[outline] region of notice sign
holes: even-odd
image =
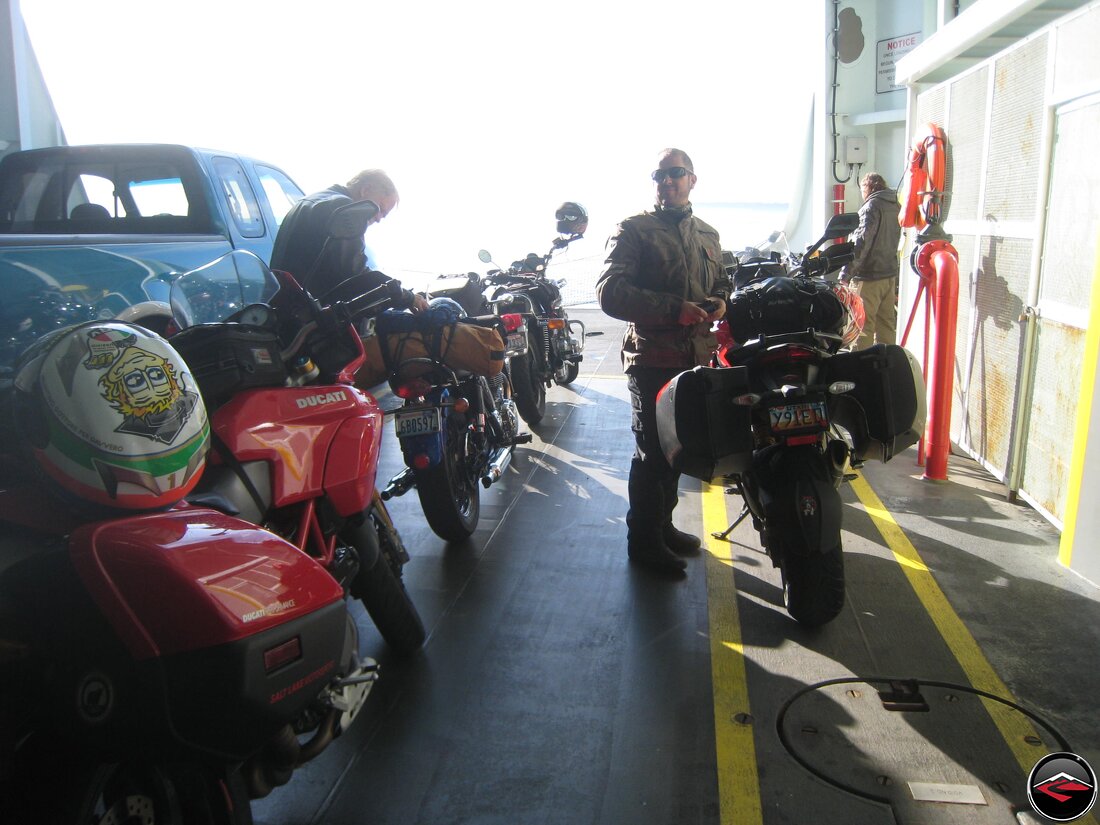
[[[895,71],[897,61],[910,52],[920,43],[921,37],[920,32],[883,40],[877,41],[876,55],[877,93],[885,93],[905,88],[895,84]]]

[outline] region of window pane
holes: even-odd
[[[264,233],[264,224],[257,199],[241,165],[234,159],[226,157],[216,157],[213,162],[230,212],[241,234],[246,237],[261,237]]]
[[[287,212],[304,194],[301,189],[282,172],[271,167],[256,165],[256,171],[274,214],[276,224],[280,225]]]

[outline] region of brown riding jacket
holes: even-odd
[[[634,366],[645,367],[690,368],[708,363],[718,343],[707,322],[684,327],[677,322],[682,301],[702,302],[713,296],[727,300],[732,285],[723,266],[718,230],[686,212],[664,211],[647,211],[623,220],[607,243],[607,255],[603,271],[596,285],[597,298],[603,311],[612,317],[630,322],[623,339],[621,356],[625,371]]]

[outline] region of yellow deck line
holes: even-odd
[[[854,491],[905,574],[916,594],[973,687],[1015,703],[1011,693],[985,657],[978,644],[950,604],[916,549],[864,478],[860,476],[851,483]],[[1025,738],[1038,736],[1025,716],[1000,703],[982,698],[983,703],[1025,774],[1029,773],[1037,761],[1048,752],[1047,746],[1029,744]]]
[[[725,529],[728,524],[724,488],[720,485],[705,485],[702,497],[703,527],[707,538],[706,575],[710,637],[720,819],[722,825],[761,825],[762,819],[753,725],[751,715],[730,543],[713,538],[711,534]]]
[[[703,526],[707,540],[706,572],[710,634],[720,820],[723,825],[760,825],[763,821],[753,729],[755,724],[737,720],[751,713],[730,543],[713,538],[712,534],[728,527],[725,492],[721,485],[704,485],[702,496]],[[851,483],[854,491],[905,574],[911,586],[973,687],[1016,704],[1016,700],[986,659],[978,644],[952,607],[910,540],[862,475]],[[1039,741],[1037,732],[1026,717],[1004,704],[982,698],[982,702],[1026,776],[1038,760],[1049,752],[1046,744],[1030,744],[1027,740]],[[1098,825],[1091,814],[1077,821],[1091,825]]]

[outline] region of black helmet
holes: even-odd
[[[569,234],[582,235],[587,228],[588,222],[588,214],[586,209],[578,203],[572,202],[564,202],[558,208],[555,214],[557,221],[557,230],[559,234]]]

